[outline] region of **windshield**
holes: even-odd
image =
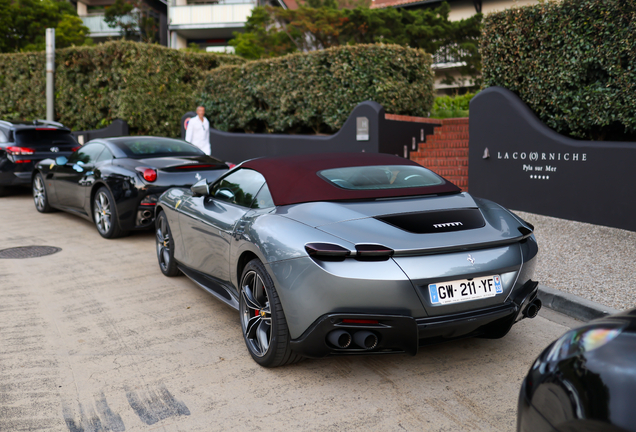
[[[158,137],[125,137],[123,138],[112,138],[108,140],[124,151],[127,157],[134,158],[158,157],[173,156],[201,156],[206,154],[191,144],[184,141],[175,139]]]
[[[419,166],[405,165],[390,165],[386,166],[372,166],[350,167],[331,169],[320,171],[318,175],[335,186],[345,189],[352,190],[369,190],[394,189],[431,186],[444,184],[444,180],[433,172],[425,168]]]

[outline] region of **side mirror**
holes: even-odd
[[[61,166],[66,165],[66,164],[68,161],[68,159],[64,156],[57,156],[55,160],[56,165]]]
[[[202,179],[196,183],[190,188],[192,192],[194,197],[206,196],[210,195],[209,186],[206,179]]]

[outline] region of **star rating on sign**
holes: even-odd
[[[548,175],[535,175],[534,174],[530,175],[531,180],[532,179],[549,180],[550,176]]]

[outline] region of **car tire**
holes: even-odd
[[[48,198],[48,194],[46,189],[45,182],[44,178],[41,173],[37,173],[33,178],[32,185],[32,189],[35,207],[41,213],[49,213],[53,211],[53,210],[49,203]]]
[[[156,236],[157,256],[160,269],[165,276],[173,277],[179,275],[180,271],[174,258],[174,242],[166,215],[162,210],[159,214],[155,221],[156,231]]]
[[[4,186],[0,186],[0,197],[2,197],[6,196],[8,192],[6,187]]]
[[[242,332],[248,350],[253,359],[261,366],[271,368],[291,364],[301,360],[302,356],[295,354],[291,349],[289,331],[281,304],[273,282],[260,260],[254,259],[247,264],[243,272],[241,279],[239,301],[239,310]]]
[[[113,197],[110,191],[105,187],[100,187],[95,194],[93,198],[93,204],[92,208],[93,212],[93,220],[100,235],[105,238],[110,239],[121,237],[127,234],[127,232],[121,229],[118,222],[117,208]]]

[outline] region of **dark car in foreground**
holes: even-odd
[[[536,283],[532,279],[538,248],[530,224],[493,202],[474,198],[441,177],[409,160],[384,154],[342,153],[255,159],[243,163],[214,182],[201,181],[190,188],[172,188],[161,196],[156,208],[157,254],[161,271],[170,277],[182,272],[213,295],[238,310],[245,343],[255,361],[268,368],[291,363],[303,357],[319,358],[328,355],[405,353],[416,354],[418,346],[468,336],[502,338],[519,319],[536,316],[540,307]]]
[[[543,351],[532,366],[521,387],[518,414],[518,432],[636,432],[636,308],[619,314],[596,320],[567,332]]]
[[[31,184],[33,167],[42,159],[59,156],[67,156],[80,147],[70,130],[59,123],[36,120],[32,122],[16,122],[0,121],[0,196],[6,193],[8,188],[15,186],[27,186]]]
[[[67,157],[44,160],[37,164],[32,176],[32,186],[35,205],[38,211],[45,213],[57,209],[72,213],[94,222],[100,234],[106,238],[117,238],[132,230],[151,228],[154,218],[154,207],[160,194],[174,186],[188,187],[202,179],[213,181],[230,168],[226,163],[206,155],[197,148],[182,140],[158,137],[119,137],[92,140]]]

